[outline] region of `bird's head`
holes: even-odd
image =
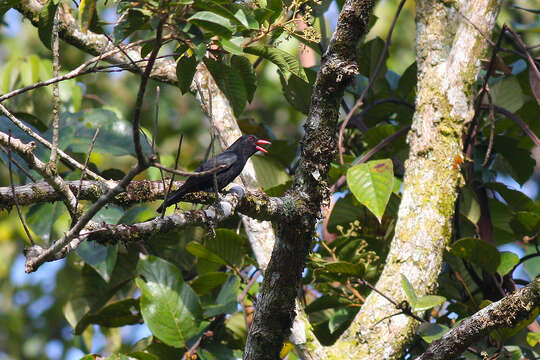
[[[258,151],[266,153],[269,152],[262,146],[271,144],[271,142],[267,140],[261,139],[254,135],[244,135],[230,146],[228,150],[231,150],[235,152],[240,152],[244,155],[248,157],[252,156],[254,154]]]

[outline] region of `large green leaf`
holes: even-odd
[[[243,238],[234,231],[229,229],[216,229],[215,237],[206,239],[206,248],[219,256],[232,266],[241,266],[243,256],[245,253],[244,244],[245,242]]]
[[[459,212],[472,223],[475,224],[479,221],[481,213],[480,206],[476,197],[473,191],[468,187],[464,187],[461,194],[459,206]]]
[[[244,52],[259,56],[270,61],[276,65],[283,72],[289,72],[306,82],[310,82],[309,81],[306,74],[303,68],[298,59],[294,56],[280,49],[268,46],[252,46],[244,48]]]
[[[191,254],[200,258],[219,264],[226,265],[228,262],[213,252],[209,250],[201,244],[193,241],[186,245],[186,250]]]
[[[78,19],[80,26],[84,33],[89,29],[94,17],[96,9],[97,4],[97,0],[81,0],[79,4],[78,11]]]
[[[141,289],[142,293],[140,303],[141,313],[145,322],[155,336],[168,345],[175,347],[183,347],[188,339],[194,336],[200,331],[202,316],[202,309],[198,297],[188,284],[184,283],[181,273],[177,267],[170,263],[157,257],[149,256],[148,258],[139,261],[138,271],[145,278],[144,282],[141,278],[136,279],[137,286]]]
[[[255,156],[251,158],[255,168],[259,184],[264,190],[269,189],[288,182],[291,178],[285,171],[282,165],[273,160],[263,156]]]
[[[213,33],[213,34],[225,37],[230,37],[235,29],[235,26],[231,23],[230,19],[210,11],[198,11],[188,19],[188,21],[204,29]]]
[[[344,226],[352,222],[365,215],[366,211],[364,207],[360,206],[360,205],[354,196],[355,195],[349,194],[346,197],[338,199],[335,204],[330,217],[327,227],[330,232],[337,232],[337,226],[339,225]]]
[[[504,108],[511,112],[515,112],[523,106],[524,102],[524,98],[523,93],[518,80],[514,77],[505,77],[492,86],[491,87],[491,93],[494,104]],[[487,97],[484,97],[484,101],[487,101]]]
[[[237,298],[239,291],[239,281],[237,277],[233,275],[230,275],[222,287],[216,299],[216,303],[206,308],[204,314],[206,317],[210,317],[215,316],[219,314],[226,313],[233,313],[237,311]]]
[[[229,66],[221,62],[206,58],[205,57],[204,62],[218,86],[224,93],[232,106],[235,116],[240,116],[245,106],[247,99],[247,92],[243,81],[241,77],[242,75],[239,68]]]
[[[109,282],[117,260],[117,245],[111,245],[105,246],[98,243],[85,241],[78,246],[76,252],[88,265],[92,266],[105,281]]]
[[[178,85],[183,95],[190,90],[190,86],[192,82],[194,75],[196,71],[197,61],[195,55],[191,56],[185,54],[177,60],[176,73],[178,81]]]
[[[101,309],[96,313],[88,316],[88,323],[95,324],[107,327],[120,327],[126,325],[138,324],[141,320],[139,313],[139,300],[128,298],[112,303],[111,303]]]
[[[39,20],[38,33],[39,37],[42,42],[48,49],[52,49],[52,33],[54,17],[58,6],[58,0],[48,0],[46,4],[43,6],[41,11],[39,15]]]
[[[195,292],[200,295],[203,295],[209,292],[218,286],[223,284],[227,278],[227,274],[223,272],[209,272],[199,276],[192,281],[191,284],[192,287]]]
[[[411,307],[413,310],[416,306],[417,302],[418,299],[416,294],[412,285],[404,274],[401,274],[401,277],[402,287],[409,301]]]
[[[356,165],[348,169],[347,174],[347,180],[348,186],[359,202],[366,206],[377,218],[380,223],[393,188],[394,181],[392,160],[388,159],[376,160],[361,164]]]
[[[240,76],[244,84],[246,90],[247,100],[250,104],[253,99],[254,94],[257,87],[257,81],[255,72],[251,63],[246,57],[242,56],[232,56],[231,61],[231,67],[235,69]]]
[[[440,305],[446,301],[446,298],[442,296],[432,295],[425,295],[417,298],[416,304],[413,309],[415,311],[420,311],[427,310]]]
[[[438,324],[430,323],[422,323],[419,328],[419,333],[423,340],[430,343],[442,337],[449,329],[447,326]]]
[[[66,211],[62,203],[54,202],[56,203],[47,203],[34,205],[31,207],[26,215],[26,222],[30,229],[46,243],[50,242],[54,224],[61,214]]]
[[[495,273],[500,263],[500,254],[496,247],[491,244],[479,239],[473,238],[464,238],[455,242],[452,246],[451,253],[464,259],[468,260],[481,267],[489,273]]]
[[[94,148],[94,153],[103,153],[117,156],[124,155],[135,154],[131,124],[125,120],[121,119],[112,111],[101,109],[89,109],[82,112],[74,113],[63,113],[60,117],[60,135],[59,144],[62,149],[67,149],[74,152],[87,153],[90,147],[96,128],[100,127],[100,132],[96,140]],[[151,152],[150,145],[143,135],[140,142],[144,153],[149,155]],[[48,139],[52,138],[52,131],[50,128],[44,135]]]
[[[120,19],[114,27],[113,32],[113,39],[115,44],[119,43],[136,31],[147,27],[147,22],[149,21],[149,17],[142,12],[135,8],[132,9],[130,8],[120,16]]]
[[[501,252],[500,254],[501,258],[499,266],[497,268],[497,273],[503,276],[509,273],[515,266],[519,264],[519,260],[520,260],[518,256],[512,252]]]
[[[307,115],[309,108],[314,83],[316,76],[316,72],[310,69],[305,69],[305,72],[308,79],[308,82],[302,80],[296,76],[293,76],[289,73],[279,72],[283,93],[288,102],[297,110]]]

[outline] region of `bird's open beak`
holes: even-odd
[[[257,140],[255,144],[256,144],[256,149],[264,153],[266,153],[269,151],[258,145],[270,145],[271,143],[272,142],[262,139],[258,139],[260,140]]]

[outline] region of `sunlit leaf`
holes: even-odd
[[[406,294],[412,309],[416,308],[417,300],[417,296],[412,285],[409,281],[405,275],[401,274],[401,279],[402,287]]]
[[[442,337],[449,329],[447,326],[434,323],[422,323],[419,328],[419,333],[423,340],[430,343]]]
[[[252,46],[244,48],[244,52],[263,57],[263,58],[268,60],[277,65],[279,69],[283,72],[289,72],[306,82],[309,81],[305,72],[297,57],[294,56],[280,49],[268,46]]]
[[[388,159],[371,161],[351,167],[347,172],[347,181],[349,188],[359,202],[367,207],[377,218],[380,222],[384,213],[387,204],[390,198],[394,181],[392,160]]]

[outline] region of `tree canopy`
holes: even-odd
[[[0,359],[345,359],[491,359],[540,357],[540,238],[540,10],[534,1],[462,0],[456,2],[347,0],[72,0],[5,0],[0,3],[0,315]],[[230,145],[244,133],[271,140],[268,153],[253,156],[228,191],[190,194],[160,215],[155,208],[206,160]]]

